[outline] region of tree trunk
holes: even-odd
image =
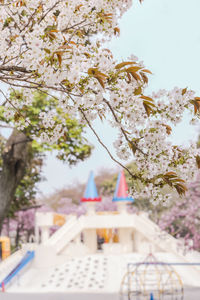
[[[15,239],[15,249],[18,249],[19,245],[20,235],[21,227],[20,229],[19,224],[17,227]]]
[[[11,202],[13,199],[18,185],[22,179],[25,174],[25,172],[28,160],[29,153],[28,148],[28,144],[29,140],[24,133],[18,131],[14,129],[6,144],[4,151],[2,155],[3,164],[2,165],[2,169],[0,175],[0,228],[1,228],[4,220],[9,209]]]

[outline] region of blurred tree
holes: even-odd
[[[190,183],[188,187],[188,191],[185,198],[174,202],[174,205],[166,212],[161,215],[159,222],[159,226],[175,237],[183,240],[186,247],[188,248],[192,248],[199,251],[200,249],[200,173],[194,182]]]
[[[40,143],[35,140],[34,141],[29,137],[38,134],[38,130],[42,130],[42,124],[38,117],[39,112],[43,111],[48,112],[48,110],[56,109],[56,100],[52,97],[48,97],[47,94],[37,92],[31,105],[23,105],[23,110],[26,117],[26,122],[30,122],[27,127],[21,128],[21,131],[16,130],[14,127],[21,113],[16,112],[5,118],[4,108],[1,106],[0,115],[0,127],[10,127],[13,131],[7,140],[1,136],[0,141],[0,190],[0,228],[5,217],[8,216],[12,217],[14,213],[22,208],[34,204],[33,200],[36,193],[36,183],[42,179],[41,174],[41,169],[43,160],[47,151],[51,151],[55,150],[57,158],[72,165],[88,157],[91,152],[91,147],[83,136],[84,127],[75,120],[70,119],[68,115],[57,111],[57,119],[60,115],[60,120],[56,120],[60,123],[59,139],[53,144],[47,143]],[[14,91],[11,95],[10,101],[14,102],[16,98],[22,101],[22,93],[19,91]],[[61,130],[64,126],[65,130]]]

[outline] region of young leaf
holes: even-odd
[[[139,88],[135,89],[134,94],[137,95],[141,95],[142,91],[142,88],[141,87],[137,87]]]
[[[131,73],[127,73],[127,75],[131,74],[131,75],[136,81],[140,81],[141,79],[141,78],[138,74],[134,72],[129,72]]]
[[[162,124],[165,128],[166,126],[166,132],[169,136],[171,134],[172,130],[172,129],[169,125],[163,124]]]
[[[194,106],[194,114],[198,114],[196,113],[200,112],[200,98],[199,97],[195,97],[195,99],[194,100],[190,100],[190,104],[191,102]]]
[[[147,73],[152,74],[152,72],[151,71],[147,69],[144,69],[141,71]]]
[[[134,73],[140,70],[142,68],[138,66],[131,66],[133,67],[128,67],[130,68],[126,69],[126,71],[131,73],[134,72]]]
[[[183,184],[186,182],[182,179],[178,177],[176,173],[172,171],[173,172],[167,172],[167,173],[163,175],[163,179],[169,186],[174,187],[180,196],[184,195],[187,190],[187,187]]]
[[[120,30],[119,27],[115,27],[114,30],[114,35],[118,35],[117,34],[119,35],[120,34]]]
[[[141,98],[146,100],[149,101],[153,102],[153,99],[152,98],[147,96],[141,95]]]
[[[182,92],[182,97],[187,91],[187,87],[183,89]]]
[[[104,82],[105,80],[108,76],[105,74],[101,72],[96,68],[89,68],[88,70],[88,74],[93,77],[95,77],[103,88],[105,87]]]
[[[134,143],[133,145],[130,141],[128,144],[134,155],[137,149],[134,145]]]
[[[179,183],[174,186],[180,196],[185,195],[186,191],[188,190],[186,186],[182,184]]]
[[[95,76],[95,77],[103,88],[105,88],[105,86],[102,78],[98,76]]]
[[[147,75],[142,72],[140,72],[140,74],[144,82],[144,83],[148,84],[148,77],[146,76]]]
[[[118,63],[115,67],[115,69],[119,69],[123,67],[131,64],[136,64],[134,62],[130,61],[128,62],[123,62],[119,64]]]

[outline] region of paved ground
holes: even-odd
[[[200,288],[185,288],[184,293],[184,300],[200,300]]]
[[[120,300],[120,298],[118,294],[108,294],[90,293],[92,294],[80,293],[81,294],[75,293],[71,294],[67,293],[45,293],[41,294],[33,293],[35,294],[23,293],[24,294],[18,293],[0,293],[0,300]],[[185,288],[184,295],[184,300],[200,300],[200,288],[193,288],[187,287],[189,288]]]
[[[72,294],[60,293],[52,293],[36,294],[38,293],[32,294],[24,294],[8,293],[0,294],[0,299],[3,300],[119,300],[119,298],[117,294],[108,294],[104,295],[100,294],[87,294],[82,293],[80,294],[76,293]]]

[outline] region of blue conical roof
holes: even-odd
[[[84,194],[84,197],[80,200],[83,202],[101,201],[101,199],[98,195],[98,194],[95,183],[94,179],[94,175],[93,172],[90,172],[90,174],[87,184]]]

